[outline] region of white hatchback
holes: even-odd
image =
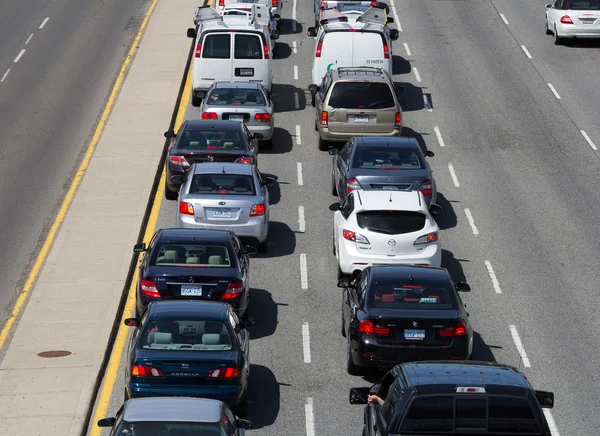
[[[432,215],[442,209],[436,205],[428,206],[421,192],[417,191],[361,191],[357,190],[350,193],[334,215],[333,250],[338,262],[338,276],[350,275],[369,266],[407,264],[437,267],[441,267],[441,245],[439,239],[439,228]]]

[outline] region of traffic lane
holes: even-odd
[[[31,34],[39,31],[39,27],[48,15],[45,15],[47,7],[40,7],[39,1],[35,0],[7,0],[0,3],[0,39],[4,42],[0,46],[0,77],[1,79],[7,69],[12,67],[13,61],[21,49],[26,47],[25,43]]]
[[[76,2],[55,4],[46,11],[53,16],[29,43],[26,51],[0,86],[0,129],[3,133],[0,167],[0,204],[4,205],[0,223],[5,230],[0,236],[0,243],[5,249],[0,268],[4,283],[0,298],[0,323],[6,319],[10,305],[30,265],[31,258],[39,247],[69,180],[94,127],[111,85],[120,67],[130,40],[139,25],[128,26],[129,19],[148,6],[140,0],[133,2],[106,1],[102,10],[98,12],[100,2]]]
[[[586,373],[592,369],[582,355],[590,344],[573,339],[571,334],[554,331],[549,336],[548,329],[559,313],[568,314],[568,319],[586,325],[596,298],[579,289],[572,289],[572,282],[596,284],[591,262],[597,255],[595,247],[585,241],[591,237],[589,225],[596,213],[596,193],[584,183],[580,189],[571,189],[584,175],[591,178],[591,187],[597,182],[591,170],[595,163],[575,139],[574,126],[561,121],[542,83],[538,81],[531,65],[510,54],[515,47],[502,37],[503,30],[494,21],[498,15],[486,5],[474,5],[446,4],[433,7],[406,3],[406,11],[416,19],[405,25],[415,36],[410,42],[412,49],[428,60],[428,69],[435,78],[433,96],[438,103],[433,113],[442,127],[446,144],[445,151],[468,158],[468,165],[455,167],[464,179],[462,186],[468,187],[475,221],[479,223],[480,239],[488,248],[489,255],[507,297],[504,301],[516,327],[530,337],[541,338],[532,369],[541,388],[554,389],[562,395],[555,412],[559,428],[569,434],[589,434],[595,422],[581,422],[578,410],[586,410],[585,403],[590,401],[595,386],[589,384],[578,390],[562,385],[575,373]],[[426,18],[437,25],[426,32],[413,25]],[[563,289],[569,289],[569,301],[564,304]],[[556,370],[563,375],[558,379],[552,374]],[[462,24],[458,27],[448,26],[449,22]]]

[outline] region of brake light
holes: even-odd
[[[147,296],[156,298],[160,298],[161,296],[159,292],[156,287],[156,285],[153,281],[145,280],[140,280],[140,282],[139,286],[142,293]]]
[[[190,165],[187,161],[184,156],[179,156],[175,155],[169,157],[169,161],[171,164],[178,165],[185,168],[189,167]]]
[[[367,334],[374,334],[378,336],[389,336],[391,332],[390,328],[378,325],[373,324],[373,322],[369,320],[361,320],[359,324],[359,332]]]
[[[277,7],[278,5],[278,0],[272,0],[272,7]]]
[[[261,204],[257,204],[253,205],[250,211],[250,217],[261,216],[265,215],[266,209],[265,205],[266,204],[262,203]]]
[[[401,112],[396,112],[395,117],[395,125],[396,127],[400,127],[402,124],[402,116]]]
[[[201,54],[202,44],[200,43],[198,43],[196,47],[195,54],[195,58],[200,58]]]
[[[450,337],[463,336],[467,334],[467,326],[463,321],[459,322],[453,327],[444,328],[439,330],[439,333],[441,337]]]
[[[323,126],[328,126],[328,112],[326,111],[322,111],[321,114],[320,124]]]
[[[389,59],[390,57],[389,52],[389,48],[387,44],[385,44],[383,45],[384,57],[385,59]]]
[[[264,59],[269,59],[269,49],[267,45],[264,45],[263,47],[264,55]]]
[[[271,118],[269,114],[267,113],[259,113],[255,114],[254,118],[256,121],[265,122],[270,122],[271,120]]]
[[[235,163],[252,164],[253,160],[253,158],[251,157],[241,157],[237,159],[233,162]]]
[[[438,240],[438,235],[437,231],[420,237],[414,242],[414,245],[418,245],[423,244],[432,243]]]
[[[225,292],[222,297],[222,300],[225,300],[234,299],[240,296],[244,289],[243,284],[239,283],[230,283],[227,287]]]
[[[560,22],[563,24],[574,24],[572,20],[569,15],[565,15],[561,17]]]
[[[372,7],[374,7],[378,4],[377,3],[376,1],[372,1],[371,4]]]
[[[425,195],[432,195],[432,183],[431,179],[425,179],[423,182],[423,183],[419,189],[422,194]]]
[[[225,0],[219,0],[219,6],[223,7],[224,5],[225,7]]]
[[[181,201],[179,204],[179,212],[182,214],[190,215],[194,215],[194,208],[192,204],[187,202]]]
[[[204,119],[218,119],[218,117],[217,113],[213,112],[203,112],[201,118]]]
[[[357,189],[361,189],[361,187],[360,185],[355,178],[349,178],[347,181],[347,193],[351,193],[353,191]]]
[[[316,50],[315,57],[320,58],[321,56],[322,48],[322,44],[320,43],[318,44],[317,45]]]
[[[343,235],[344,239],[358,243],[366,244],[370,244],[370,243],[367,238],[362,235],[358,233],[353,232],[349,230],[343,229]]]
[[[163,371],[157,368],[151,366],[145,365],[132,365],[130,371],[130,375],[138,377],[164,377],[165,375]]]
[[[232,379],[239,378],[241,374],[240,368],[230,367],[223,367],[221,368],[216,368],[211,370],[207,372],[206,377],[207,378]]]

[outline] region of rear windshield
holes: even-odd
[[[426,216],[419,212],[388,210],[390,211],[371,211],[361,212],[357,214],[357,221],[359,228],[378,233],[394,235],[416,232],[425,228]]]
[[[393,280],[382,282],[378,280],[373,285],[371,305],[375,307],[400,309],[439,310],[448,310],[454,308],[454,294],[449,286],[439,285],[422,285],[403,284]]]
[[[333,108],[350,109],[378,109],[395,107],[395,101],[390,87],[387,83],[377,82],[348,82],[342,81],[334,84],[329,99],[329,106]]]
[[[243,149],[243,141],[239,131],[231,130],[210,130],[188,129],[181,134],[178,141],[177,148],[182,149],[222,149],[227,150],[236,149],[238,150]]]
[[[221,33],[219,34],[208,34],[205,38],[202,47],[202,58],[221,59],[229,59],[230,55],[231,47],[230,48],[231,41],[230,34],[226,33]]]
[[[421,160],[420,154],[412,150],[396,150],[388,148],[382,148],[380,149],[368,147],[370,148],[360,148],[356,150],[352,164],[352,168],[366,169],[399,170],[416,170],[425,168],[424,164]]]
[[[234,59],[262,59],[263,55],[263,47],[260,39],[257,35],[249,34],[234,34],[235,39],[234,48]]]
[[[134,422],[122,421],[114,434],[120,436],[138,435],[151,436],[175,435],[180,436],[194,435],[213,436],[225,436],[230,433],[224,426],[222,422],[213,423],[191,422],[157,421],[152,421],[143,422],[136,421]]]
[[[250,175],[228,174],[198,174],[193,176],[189,193],[194,194],[225,195],[238,195],[255,196],[255,186],[253,177]]]
[[[265,99],[263,94],[260,90],[254,89],[219,88],[216,88],[211,92],[206,100],[207,105],[227,105],[262,106],[266,105]]]
[[[172,350],[177,351],[181,350],[206,351],[226,351],[232,349],[232,340],[226,325],[220,321],[176,320],[160,320],[150,321],[145,328],[142,334],[142,348],[149,349]]]
[[[193,244],[189,244],[169,242],[165,242],[158,245],[154,259],[151,261],[151,265],[163,267],[194,267],[198,266],[213,267],[231,267],[230,253],[228,247],[215,245]]]
[[[574,0],[572,1],[566,0],[564,5],[565,9],[578,10],[600,10],[600,4],[597,0],[593,1],[587,0]]]

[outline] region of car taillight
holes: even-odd
[[[424,195],[432,195],[432,183],[431,179],[425,179],[422,184],[420,188],[419,187],[420,192]]]
[[[265,205],[266,204],[262,203],[261,204],[257,204],[253,205],[250,211],[250,217],[261,216],[265,215],[266,209]]]
[[[315,57],[316,57],[320,58],[321,56],[322,49],[322,45],[320,42],[318,45],[317,43]]]
[[[389,52],[389,48],[387,44],[385,44],[383,45],[384,57],[385,59],[389,59],[390,57]]]
[[[349,178],[347,181],[347,193],[350,193],[355,190],[360,189],[361,189],[361,186],[360,185],[355,178]]]
[[[138,377],[164,377],[165,375],[163,371],[157,368],[151,366],[145,365],[132,365],[130,371],[130,375]]]
[[[223,7],[224,5],[225,7],[225,0],[219,0],[219,6]]]
[[[271,120],[271,118],[269,114],[267,113],[259,113],[255,114],[254,118],[256,121],[265,122],[270,122]]]
[[[218,117],[217,113],[213,112],[203,112],[201,118],[204,119],[218,119]]]
[[[252,164],[253,162],[253,158],[251,157],[241,157],[237,159],[233,162],[235,163]]]
[[[277,7],[278,5],[278,0],[272,0],[272,7]]]
[[[222,297],[222,300],[225,300],[234,299],[240,296],[244,289],[244,288],[243,284],[239,283],[230,283],[227,287]]]
[[[159,292],[156,287],[156,285],[153,281],[145,280],[140,280],[140,285],[139,283],[140,290],[143,294],[147,296],[156,298],[160,298],[161,296]]]
[[[201,54],[202,44],[200,43],[198,43],[195,50],[195,58],[200,58]]]
[[[377,325],[373,324],[373,322],[369,320],[361,320],[359,324],[359,332],[367,334],[374,334],[378,336],[389,336],[391,332],[390,328]]]
[[[322,111],[321,113],[320,124],[323,126],[328,126],[328,112],[326,111]]]
[[[374,7],[378,4],[377,3],[376,1],[372,1],[371,4],[372,7]]]
[[[367,238],[362,235],[358,233],[353,232],[349,230],[343,229],[343,235],[344,239],[358,243],[366,244],[370,244],[370,243]]]
[[[414,242],[414,245],[417,245],[430,243],[434,242],[438,240],[438,235],[437,231],[420,237]]]
[[[560,22],[563,24],[574,24],[572,20],[569,15],[565,15],[561,17]]]
[[[439,333],[441,337],[450,337],[463,336],[467,334],[467,327],[466,323],[462,322],[459,322],[453,327],[444,328],[439,330]]]
[[[401,112],[396,112],[395,117],[395,125],[396,127],[400,127],[402,124],[402,116]]]
[[[270,55],[269,57],[269,49],[268,45],[264,45],[263,48],[264,55],[264,59],[269,59]]]
[[[171,164],[178,165],[184,168],[186,168],[190,167],[189,161],[188,163],[184,156],[178,156],[174,155],[169,157],[169,161]]]
[[[241,372],[239,368],[231,367],[222,367],[220,368],[216,368],[211,370],[206,373],[206,378],[230,379],[240,378]]]
[[[192,204],[187,202],[181,201],[179,204],[179,212],[182,214],[190,215],[194,215],[194,208]]]

